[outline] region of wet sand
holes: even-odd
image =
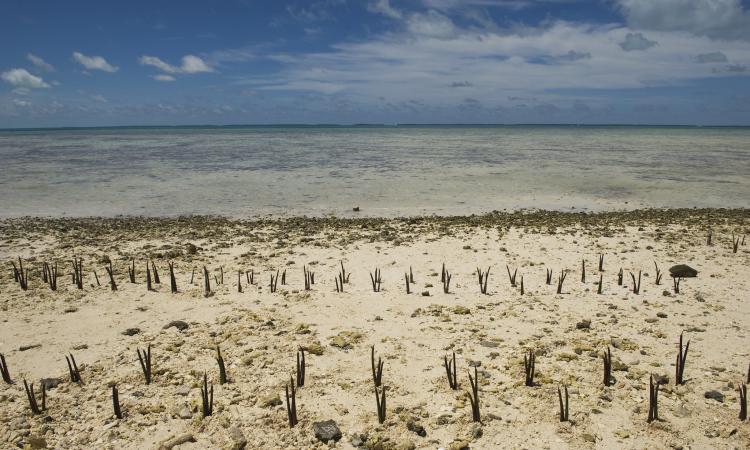
[[[690,210],[645,210],[592,214],[549,212],[494,213],[480,216],[377,219],[294,218],[244,221],[215,217],[158,218],[10,219],[0,221],[0,254],[5,268],[0,273],[0,351],[6,358],[14,385],[0,384],[0,441],[3,447],[46,443],[47,448],[167,448],[182,436],[190,440],[174,449],[241,448],[493,449],[498,448],[744,448],[750,440],[750,425],[739,421],[738,385],[748,377],[750,318],[747,244],[732,253],[732,233],[742,237],[750,225],[749,210],[694,209]],[[284,386],[295,371],[295,354],[299,347],[306,349],[306,381],[297,393],[298,425],[289,429],[284,401]],[[386,422],[378,424],[370,360],[371,345],[384,362],[383,380],[387,393]],[[58,378],[61,382],[47,392],[47,411],[32,416],[24,391],[24,378],[39,388],[40,378]],[[659,392],[659,421],[647,423],[649,374],[667,377]],[[343,435],[337,443],[316,440],[313,422],[334,419]],[[675,360],[680,332],[690,343],[683,385],[675,385]],[[200,390],[204,371],[214,386],[214,415],[202,419]],[[472,422],[468,373],[478,369],[481,423]],[[153,355],[153,382],[146,386],[136,353],[151,344]],[[685,263],[698,270],[698,277],[683,279],[676,294],[668,268]],[[28,291],[14,283],[11,262],[20,256],[30,270]],[[41,263],[59,263],[58,290],[53,292],[41,281]],[[442,356],[456,352],[459,390],[449,389]],[[536,355],[536,387],[524,386],[523,355],[530,350]],[[557,387],[568,385],[570,422],[558,420]],[[609,346],[613,359],[613,385],[603,386],[602,354]],[[84,289],[77,289],[71,279],[73,257],[83,258]],[[162,281],[146,291],[146,260],[154,261]],[[64,355],[75,355],[83,383],[71,383]],[[336,292],[334,281],[342,262],[351,276],[342,293]],[[220,386],[215,346],[219,345],[230,381]],[[117,384],[124,419],[114,418],[110,385]],[[491,268],[487,295],[481,295],[475,270]],[[286,284],[271,294],[268,280],[277,270],[286,271]],[[373,292],[369,275],[378,267],[382,273],[382,291]],[[174,261],[178,293],[170,293],[168,265]],[[315,273],[315,285],[304,291],[303,266]],[[451,276],[450,290],[444,294],[440,276],[443,263]],[[118,289],[112,293],[105,270],[110,259]],[[212,295],[204,296],[203,265],[209,270]],[[640,293],[634,294],[630,273],[642,273]],[[406,295],[404,276],[411,266],[415,281]],[[136,258],[136,283],[129,283],[127,267]],[[556,294],[556,282],[562,270],[568,271],[561,294]],[[506,266],[519,272],[515,288],[510,284]],[[164,327],[173,321],[184,321],[188,328]],[[713,229],[713,246],[706,245],[707,229]],[[246,272],[253,270],[255,285],[248,285]],[[604,271],[598,271],[598,255],[604,254]],[[664,276],[656,285],[655,262]],[[552,286],[545,283],[547,269],[553,272]],[[622,287],[616,281],[620,268],[625,273]],[[586,280],[581,279],[582,260],[586,265]],[[238,270],[244,291],[237,291]],[[596,293],[601,274],[603,294]]]

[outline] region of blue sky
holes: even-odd
[[[750,125],[750,9],[747,0],[371,0],[96,1],[5,0],[0,25],[0,128],[66,126],[304,123],[567,123],[732,124]]]

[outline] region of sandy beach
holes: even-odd
[[[50,219],[24,218],[0,220],[0,306],[2,313],[0,344],[13,384],[0,383],[0,447],[76,449],[204,448],[525,449],[607,448],[661,449],[747,449],[750,425],[739,420],[739,387],[750,375],[750,281],[747,276],[750,253],[744,236],[750,228],[750,212],[745,209],[674,209],[587,214],[534,211],[467,216],[396,219],[307,218],[239,220],[218,217]],[[305,349],[306,383],[296,391],[297,425],[290,429],[284,391],[295,369],[298,348]],[[382,383],[387,395],[385,423],[379,424],[371,364],[371,347],[383,362]],[[22,381],[33,384],[40,400],[42,379],[46,379],[46,410],[32,415]],[[682,384],[676,384],[675,366],[680,335],[690,343]],[[333,419],[342,436],[326,441],[317,438],[314,423]],[[213,415],[203,418],[201,396],[204,372],[214,391]],[[682,278],[676,294],[669,267],[684,263],[698,271],[697,277]],[[650,376],[659,384],[658,419],[648,423]],[[153,380],[147,386],[136,352],[151,347]],[[470,377],[477,371],[480,421],[472,421]],[[458,390],[450,389],[443,360],[456,354]],[[569,391],[569,421],[559,420],[558,389],[562,385]],[[42,279],[43,262],[59,266],[55,292]],[[524,385],[524,355],[535,354],[534,386]],[[609,387],[603,384],[603,354],[610,348],[613,373]],[[28,274],[28,290],[13,279],[19,256]],[[65,355],[74,355],[82,381],[71,382]],[[147,290],[146,268],[152,260],[161,281]],[[82,258],[82,290],[73,283],[73,258]],[[117,386],[123,419],[113,415],[112,385]],[[486,295],[481,293],[476,269],[489,270]],[[217,346],[221,349],[228,381],[220,385]],[[343,265],[350,279],[338,293],[335,280]],[[373,292],[371,276],[379,268],[382,280],[381,292]],[[174,263],[177,293],[170,292],[169,262]],[[270,293],[270,278],[278,273],[286,278]],[[303,269],[314,273],[314,283],[306,291]],[[112,291],[106,269],[111,261],[117,291]],[[446,294],[441,278],[443,264],[451,280]],[[209,273],[210,295],[205,294],[203,266]],[[414,280],[407,295],[405,276],[412,269]],[[135,283],[129,282],[128,268],[135,259]],[[559,295],[556,286],[562,272],[567,273]],[[633,283],[641,274],[640,291],[635,294]],[[655,263],[663,277],[657,285]],[[515,287],[508,277],[517,270]]]

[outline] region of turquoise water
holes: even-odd
[[[121,128],[0,131],[0,216],[49,215],[55,216],[219,214],[243,217],[263,215],[351,215],[353,206],[360,206],[362,215],[468,214],[501,209],[531,208],[600,210],[645,207],[748,207],[750,196],[750,128],[555,126],[415,126],[381,127],[235,127]]]

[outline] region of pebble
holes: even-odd
[[[720,392],[715,390],[710,390],[712,391],[706,391],[703,396],[707,399],[712,399],[722,403],[724,402],[724,396],[725,395]]]
[[[325,420],[327,421],[315,422],[313,424],[313,430],[316,438],[322,442],[337,441],[342,438],[342,434],[340,430],[335,421],[331,420]]]
[[[174,327],[181,331],[183,331],[189,327],[188,323],[184,321],[179,320],[175,320],[168,323],[168,324],[163,327],[163,329],[168,329],[172,327]]]
[[[131,328],[129,328],[122,332],[121,334],[127,336],[133,336],[140,333],[141,331],[139,328],[135,327]]]
[[[243,450],[247,445],[247,440],[243,432],[238,428],[238,427],[234,426],[229,429],[229,435],[232,445],[228,448],[231,450]]]

